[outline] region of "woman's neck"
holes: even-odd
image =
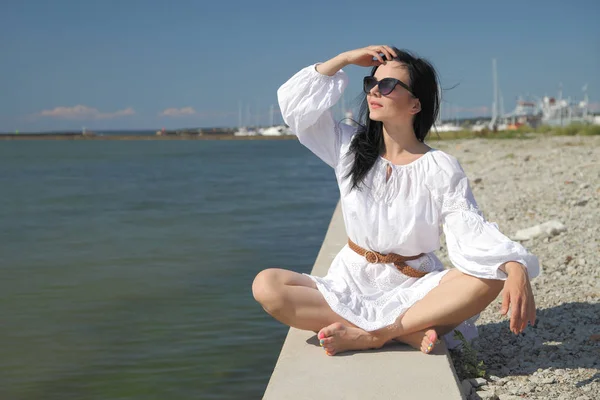
[[[412,125],[398,125],[384,124],[383,129],[383,135],[385,147],[384,156],[391,160],[425,152],[429,150],[429,147],[417,139]]]

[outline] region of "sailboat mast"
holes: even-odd
[[[493,85],[493,92],[492,115],[492,120],[490,121],[489,130],[495,130],[497,118],[498,118],[498,90],[497,75],[496,58],[492,59]]]

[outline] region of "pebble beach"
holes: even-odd
[[[487,220],[496,222],[504,234],[518,241],[539,258],[543,273],[531,281],[536,301],[537,319],[535,327],[529,326],[518,336],[510,332],[508,318],[500,314],[501,295],[482,313],[476,323],[480,336],[471,343],[485,365],[486,377],[461,381],[467,399],[513,400],[518,399],[591,400],[600,398],[600,258],[599,253],[600,229],[600,136],[548,136],[531,134],[522,139],[473,139],[426,142],[432,147],[446,151],[458,158],[467,174],[476,199]],[[444,245],[438,255],[445,265],[450,265]]]

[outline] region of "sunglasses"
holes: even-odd
[[[363,89],[366,95],[377,85],[380,93],[383,95],[389,95],[394,89],[398,85],[402,87],[408,91],[412,95],[416,97],[408,85],[397,79],[393,78],[385,78],[378,82],[374,76],[365,76],[363,82]]]

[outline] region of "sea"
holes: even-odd
[[[339,196],[332,169],[295,140],[56,141],[0,141],[0,400],[217,399],[261,399],[289,328],[269,317],[252,296],[251,283],[258,272],[267,268],[283,268],[302,273],[311,271]]]

